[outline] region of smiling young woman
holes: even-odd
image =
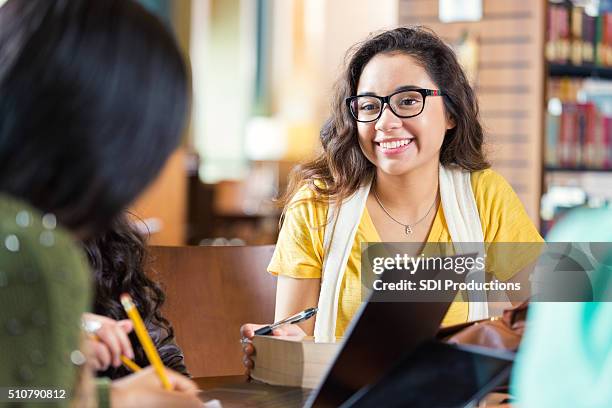
[[[361,302],[360,244],[364,242],[538,242],[542,240],[515,193],[503,177],[490,169],[482,151],[483,133],[479,120],[477,100],[452,50],[430,30],[420,27],[392,29],[373,36],[350,50],[348,64],[336,86],[330,118],[320,132],[324,152],[312,162],[303,165],[294,172],[286,197],[283,223],[269,272],[279,276],[276,303],[276,317],[280,318],[317,304],[320,310],[316,320],[303,323],[300,329],[323,339],[342,335]],[[451,324],[489,316],[486,302],[454,302],[444,321]],[[510,280],[526,267],[530,260],[488,259],[486,272],[500,280]],[[346,240],[347,254],[333,252],[332,240]],[[339,217],[354,227],[330,233]],[[248,338],[256,325],[244,325],[241,333]],[[245,363],[249,365],[248,355],[253,349],[247,345]],[[336,261],[340,258],[347,259],[346,263]]]

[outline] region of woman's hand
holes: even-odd
[[[241,338],[241,342],[243,345],[243,364],[249,372],[254,366],[254,363],[251,357],[252,357],[255,351],[251,340],[254,336],[254,332],[258,329],[265,326],[261,324],[245,324],[240,328]],[[290,324],[274,330],[272,335],[277,336],[298,336],[303,337],[307,335],[297,324]]]
[[[133,327],[132,323],[129,319],[117,321],[107,317],[90,313],[84,313],[82,319],[87,332],[96,339],[88,338],[88,349],[91,350],[89,360],[93,369],[100,371],[106,370],[111,365],[116,368],[122,364],[120,358],[122,354],[131,359],[135,356],[128,335],[132,331]]]
[[[123,378],[119,380],[113,381],[110,394],[112,407],[201,407],[202,403],[197,396],[198,389],[195,383],[184,376],[166,368],[165,371],[173,389],[170,391],[164,390],[161,382],[155,372],[153,368],[150,366],[138,372]]]

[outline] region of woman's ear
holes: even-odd
[[[456,123],[454,119],[451,116],[447,115],[446,122],[446,130],[450,130],[456,127]]]

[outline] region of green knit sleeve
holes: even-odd
[[[0,386],[33,389],[48,389],[63,390],[68,399],[55,401],[47,406],[68,406],[70,396],[75,395],[79,366],[86,360],[80,349],[80,319],[90,302],[91,292],[90,275],[83,255],[69,234],[61,229],[52,215],[42,215],[27,205],[0,195],[0,328],[3,332],[0,337]],[[34,400],[20,402],[22,406],[36,405]]]
[[[98,408],[110,408],[110,392],[111,380],[107,378],[96,378],[96,385],[98,404]]]

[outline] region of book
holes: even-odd
[[[576,166],[576,152],[575,150],[577,135],[576,135],[578,107],[576,103],[568,103],[563,104],[563,113],[561,117],[560,132],[557,146],[558,150],[559,163],[563,167],[572,168]]]
[[[292,386],[306,388],[315,388],[326,373],[340,349],[340,342],[330,343],[315,343],[312,337],[297,338],[293,336],[254,336],[253,341],[255,352],[253,357],[254,367],[251,371],[251,376],[254,380],[273,385]]]
[[[561,115],[554,115],[550,113],[546,113],[546,153],[545,157],[546,165],[549,166],[554,167],[559,165],[557,152],[558,150],[558,145],[557,147]]]
[[[586,125],[584,141],[582,148],[582,164],[588,168],[593,168],[597,167],[596,154],[596,150],[601,126],[597,125],[602,123],[594,103],[590,102],[584,105],[585,113]]]
[[[601,168],[607,169],[612,168],[612,117],[604,117],[603,122],[602,143],[600,152],[600,156],[598,158]]]
[[[597,20],[596,17],[590,16],[586,14],[583,14],[583,32],[582,34],[583,40],[582,59],[584,64],[594,64],[595,62],[596,29],[596,24]]]
[[[583,61],[583,46],[584,42],[583,35],[583,18],[584,12],[582,7],[572,7],[570,13],[571,22],[570,25],[571,29],[570,42],[570,60],[573,65],[582,65]]]

